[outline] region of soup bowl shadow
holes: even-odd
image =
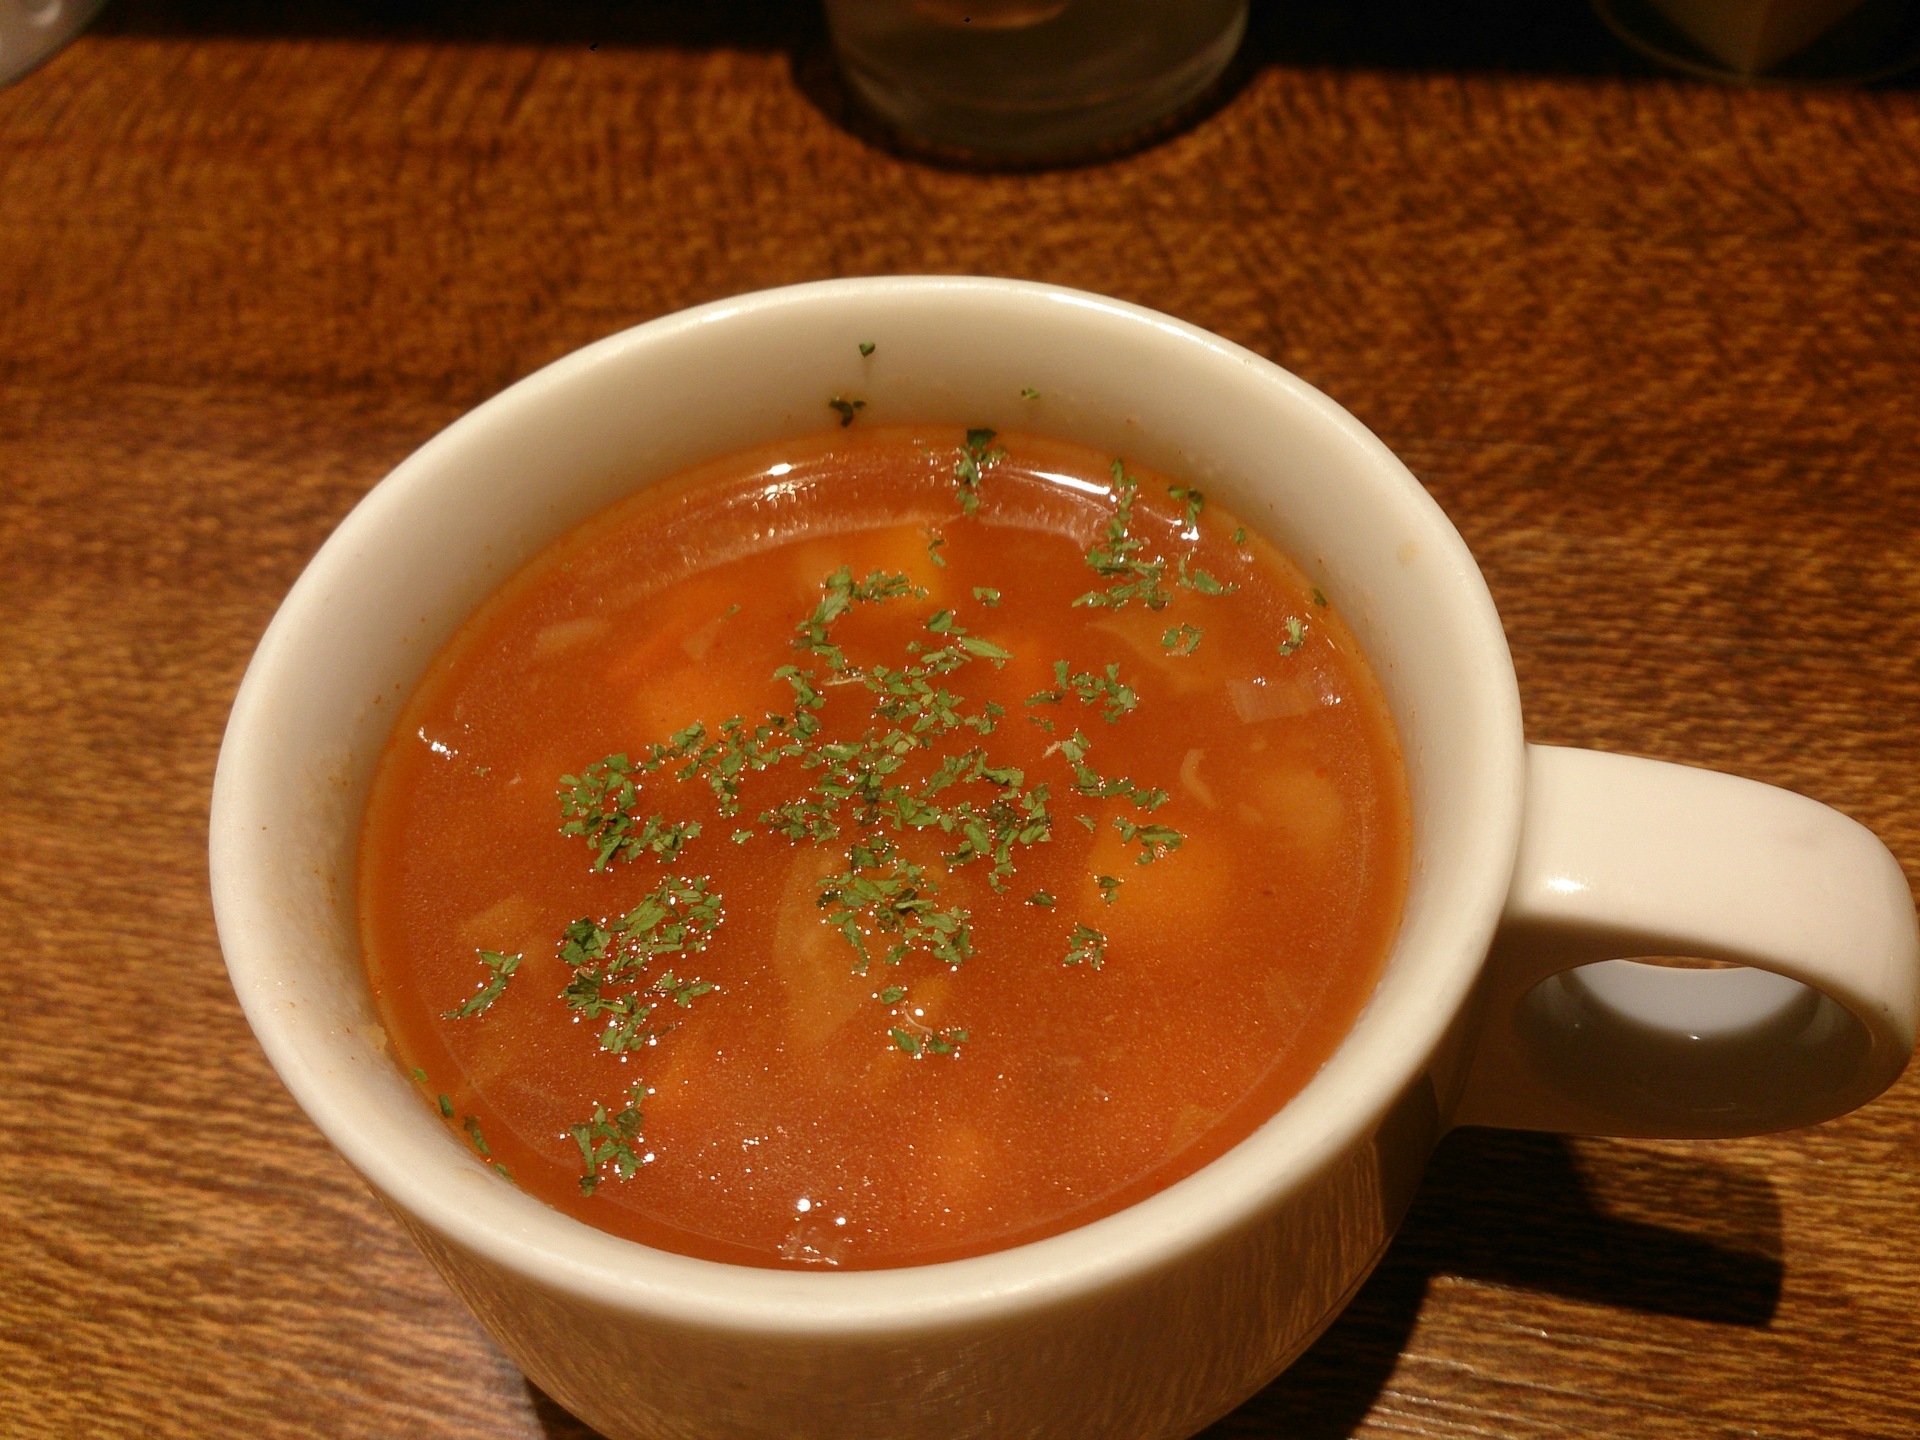
[[[1252,1440],[1279,1435],[1294,1440],[1345,1440],[1360,1429],[1397,1368],[1435,1277],[1448,1277],[1624,1311],[1759,1329],[1769,1324],[1779,1304],[1783,1280],[1780,1203],[1770,1182],[1733,1166],[1652,1151],[1632,1142],[1572,1141],[1558,1135],[1470,1128],[1453,1132],[1435,1153],[1411,1213],[1376,1271],[1333,1325],[1276,1381],[1203,1434],[1202,1440]],[[530,1406],[544,1440],[596,1440],[598,1434],[528,1381]],[[1671,1213],[1679,1196],[1692,1214],[1712,1217],[1712,1230],[1671,1228],[1620,1212]]]
[[[1342,1315],[1283,1376],[1204,1434],[1210,1440],[1283,1434],[1296,1440],[1342,1440],[1358,1431],[1396,1370],[1435,1277],[1446,1277],[1639,1314],[1666,1316],[1756,1329],[1766,1327],[1778,1307],[1783,1281],[1780,1204],[1765,1178],[1713,1161],[1667,1155],[1632,1142],[1568,1139],[1559,1135],[1469,1128],[1453,1132],[1436,1152],[1412,1210],[1382,1262]],[[1673,1214],[1683,1203],[1689,1216],[1711,1217],[1712,1228],[1678,1229],[1633,1216]]]

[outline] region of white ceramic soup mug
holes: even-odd
[[[1514,672],[1489,592],[1461,539],[1409,471],[1341,407],[1261,357],[1171,318],[1082,292],[994,279],[884,278],[822,282],[728,300],[638,326],[552,364],[451,425],[373,490],[319,552],[268,629],[240,689],[218,766],[211,825],[213,901],[234,986],[267,1055],[300,1105],[389,1208],[519,1366],[567,1408],[611,1437],[1184,1437],[1248,1398],[1311,1342],[1368,1274],[1407,1208],[1432,1147],[1463,1122],[1630,1135],[1726,1136],[1817,1122],[1867,1101],[1897,1077],[1914,1044],[1920,968],[1913,903],[1898,864],[1866,829],[1809,799],[1715,772],[1524,743]],[[525,559],[619,496],[719,455],[836,424],[829,397],[863,396],[863,419],[1035,431],[1081,442],[1199,484],[1277,542],[1327,592],[1370,656],[1400,731],[1412,799],[1413,861],[1402,929],[1376,991],[1338,1050],[1296,1098],[1222,1158],[1129,1209],[1034,1244],[940,1265],[851,1273],[744,1268],[658,1252],[586,1227],[496,1178],[426,1106],[384,1047],[355,938],[355,854],[363,801],[395,712],[453,630]],[[1623,957],[1702,956],[1747,968],[1663,969]]]

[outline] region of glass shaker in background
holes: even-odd
[[[1896,73],[1920,61],[1920,4],[1912,0],[1591,0],[1594,10],[1621,39],[1662,64],[1700,76],[1744,84],[1814,84],[1868,81]]]
[[[25,75],[69,42],[101,7],[105,0],[0,0],[0,87]]]
[[[1249,0],[824,0],[835,53],[850,90],[879,118],[913,142],[987,159],[1039,162],[1091,153],[1149,132],[1206,91],[1230,62],[1244,35]]]

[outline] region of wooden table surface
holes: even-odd
[[[1507,623],[1533,737],[1718,766],[1807,793],[1864,821],[1920,874],[1920,90],[1734,91],[1658,76],[1624,54],[1574,0],[1282,5],[1263,10],[1238,85],[1196,126],[1159,147],[1096,166],[1025,175],[969,173],[899,157],[849,121],[807,5],[121,3],[69,51],[0,96],[0,1313],[0,1435],[574,1437],[586,1432],[517,1375],[290,1103],[253,1042],[226,984],[206,891],[208,785],[233,688],[276,603],[331,527],[386,470],[468,406],[583,341],[696,302],[818,276],[935,270],[1032,276],[1142,301],[1252,346],[1334,395],[1408,460],[1479,554]],[[1920,1433],[1920,1073],[1861,1112],[1818,1128],[1734,1143],[1663,1143],[1461,1131],[1445,1144],[1403,1235],[1348,1313],[1292,1371],[1219,1427],[1219,1437],[1910,1437]]]

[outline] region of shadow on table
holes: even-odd
[[[1758,1328],[1769,1324],[1780,1299],[1782,1277],[1779,1202],[1767,1181],[1707,1160],[1634,1151],[1605,1170],[1606,1202],[1596,1198],[1564,1137],[1468,1129],[1449,1136],[1435,1155],[1412,1211],[1380,1267],[1333,1326],[1281,1378],[1206,1433],[1206,1440],[1285,1435],[1294,1440],[1342,1440],[1357,1429],[1385,1388],[1413,1330],[1432,1278],[1441,1275],[1629,1311]],[[594,1433],[529,1384],[536,1414],[549,1440],[592,1440]],[[1634,1209],[1668,1216],[1681,1208],[1713,1219],[1711,1237],[1623,1217]]]
[[[1778,1200],[1767,1181],[1707,1160],[1632,1151],[1630,1165],[1608,1168],[1605,1204],[1594,1195],[1563,1136],[1468,1129],[1450,1135],[1435,1155],[1411,1212],[1379,1268],[1334,1325],[1281,1378],[1207,1433],[1208,1440],[1281,1434],[1300,1440],[1341,1440],[1357,1429],[1393,1375],[1434,1276],[1447,1276],[1622,1310],[1758,1328],[1769,1323],[1778,1305],[1783,1277]],[[1712,1237],[1623,1217],[1632,1210],[1669,1216],[1684,1211],[1712,1217]]]

